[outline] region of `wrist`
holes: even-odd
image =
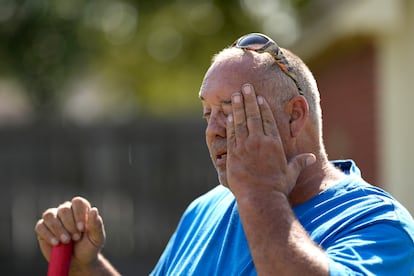
[[[278,178],[261,176],[263,177],[250,178],[248,179],[231,179],[228,184],[230,189],[237,198],[253,198],[257,197],[262,198],[275,194],[275,198],[280,193],[284,195],[288,198],[291,190],[292,190],[285,182]]]
[[[261,208],[262,205],[265,208],[269,208],[269,206],[283,206],[285,205],[290,207],[288,196],[284,193],[280,191],[275,190],[269,191],[261,191],[257,189],[253,189],[246,193],[235,194],[236,199],[239,207]]]
[[[95,259],[88,263],[84,263],[78,262],[75,260],[73,260],[71,265],[70,274],[71,276],[84,275],[91,275],[89,276],[98,275],[112,275],[110,274],[106,274],[102,272],[105,271],[105,267],[107,262],[106,260],[101,253],[98,253],[97,257]]]

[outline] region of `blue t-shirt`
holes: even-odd
[[[414,223],[410,213],[386,192],[363,181],[358,169],[352,161],[337,161],[334,163],[348,175],[344,180],[306,202],[293,208],[295,214],[314,242],[320,245],[325,251],[329,259],[330,275],[414,275]],[[219,185],[190,204],[151,275],[257,275],[242,226],[234,196],[227,188]]]

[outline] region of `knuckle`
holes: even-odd
[[[73,198],[72,198],[71,202],[73,203],[71,204],[82,205],[90,206],[90,205],[89,201],[82,197],[78,196],[77,196]]]
[[[58,206],[58,210],[62,209],[67,208],[69,207],[70,209],[71,203],[72,202],[67,201],[63,203]]]
[[[64,216],[70,215],[72,212],[71,207],[66,205],[59,207],[58,210],[58,215],[59,217]]]
[[[48,220],[55,219],[56,217],[56,210],[58,209],[54,208],[50,208],[46,210],[45,210],[43,214],[42,215],[43,220]]]
[[[244,128],[244,124],[240,122],[239,122],[235,124],[235,128],[236,130],[240,130]]]
[[[34,230],[34,231],[38,233],[39,233],[44,221],[42,220],[44,219],[40,219],[40,221],[39,219],[35,225]]]
[[[254,123],[257,124],[262,124],[263,121],[261,117],[257,114],[253,114],[250,116],[250,120]]]
[[[85,199],[84,198],[79,196],[74,196],[76,197],[73,197],[71,201],[73,202],[84,201]]]

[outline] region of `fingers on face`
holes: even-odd
[[[233,127],[229,130],[234,131],[234,135],[236,138],[244,138],[252,134],[263,132],[263,128],[262,123],[260,112],[257,101],[256,95],[252,85],[248,84],[244,84],[242,88],[242,93],[238,92],[232,95]],[[230,135],[232,138],[233,134],[231,131]]]
[[[229,116],[227,131],[227,137],[235,137],[235,139],[249,136],[250,135],[261,134],[278,137],[279,135],[273,113],[267,101],[261,96],[256,96],[253,86],[249,84],[245,84],[242,88],[242,93],[238,92],[232,95],[232,101],[233,117]]]
[[[248,135],[248,131],[246,125],[246,116],[245,112],[243,96],[240,92],[239,92],[232,94],[232,110],[233,114],[234,134],[237,140],[237,137],[247,137]]]
[[[263,131],[265,135],[275,137],[279,137],[279,134],[275,119],[272,111],[268,103],[262,96],[258,96],[258,103],[260,108],[261,116],[261,120]]]
[[[47,209],[43,214],[41,219],[36,223],[35,230],[39,238],[48,242],[52,245],[56,245],[60,242],[64,243],[68,243],[72,240],[78,241],[81,237],[81,234],[84,230],[90,206],[89,202],[82,198],[77,197],[70,202],[68,201],[63,203],[56,208]]]
[[[249,84],[245,84],[242,88],[243,96],[244,99],[245,117],[248,133],[249,134],[258,134],[263,133],[263,127],[262,120],[258,104],[258,99],[254,90],[253,86]]]

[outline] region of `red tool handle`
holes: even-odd
[[[58,245],[53,247],[52,250],[50,259],[49,263],[47,276],[68,276],[69,272],[71,258],[72,254],[73,246],[72,242],[71,242],[67,244],[62,244],[62,243]]]

